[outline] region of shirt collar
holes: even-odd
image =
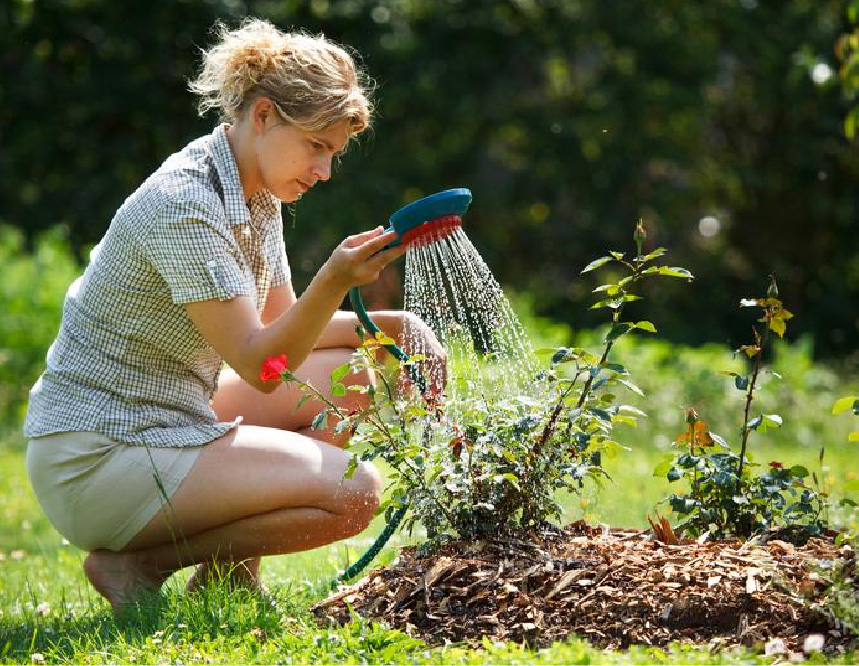
[[[213,131],[213,151],[214,163],[221,182],[228,222],[232,225],[244,224],[250,222],[250,212],[246,204],[237,166],[233,153],[226,135],[227,124],[221,124]]]
[[[233,226],[252,222],[251,218],[258,222],[275,217],[279,209],[279,201],[267,190],[262,190],[253,196],[246,204],[235,158],[226,135],[227,124],[221,124],[213,131],[213,150],[215,166],[221,181],[228,221]]]

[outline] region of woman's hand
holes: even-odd
[[[402,328],[399,343],[403,346],[407,337],[411,338],[408,347],[425,356],[425,360],[417,362],[417,369],[426,381],[426,392],[431,396],[438,396],[444,392],[447,379],[447,353],[430,327],[414,314],[407,312],[403,312]]]
[[[319,271],[319,275],[343,290],[369,283],[377,279],[382,269],[407,251],[407,245],[401,244],[386,250],[381,249],[398,237],[395,231],[385,232],[380,225],[375,229],[348,237],[339,244]]]

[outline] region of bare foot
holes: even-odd
[[[214,580],[226,577],[233,586],[267,592],[259,577],[260,558],[253,558],[238,563],[230,561],[215,562],[206,562],[198,565],[188,582],[186,588],[189,593],[193,593],[209,584]]]
[[[157,571],[144,567],[135,553],[120,553],[104,550],[96,550],[88,555],[83,565],[86,576],[97,591],[109,601],[115,613],[120,612],[123,607],[137,599],[141,593],[157,591],[167,577],[157,573]]]

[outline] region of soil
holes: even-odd
[[[503,538],[473,542],[450,542],[428,554],[415,547],[404,548],[398,560],[313,606],[321,621],[349,622],[350,608],[368,619],[383,621],[435,645],[454,642],[476,645],[484,639],[517,641],[540,647],[575,634],[602,648],[625,648],[633,644],[664,646],[675,641],[709,644],[712,650],[739,645],[765,649],[769,652],[801,653],[809,635],[829,653],[856,649],[857,639],[827,613],[823,600],[828,570],[842,563],[855,572],[855,556],[849,546],[837,547],[831,537],[810,539],[803,546],[776,539],[761,543],[735,541],[707,543],[681,542],[673,546],[656,539],[653,532],[590,526],[581,522],[525,539]]]

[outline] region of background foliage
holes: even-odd
[[[104,0],[5,0],[0,13],[0,222],[17,226],[32,240],[38,231],[63,223],[79,256],[102,235],[119,203],[169,154],[212,127],[215,118],[198,119],[185,83],[198,66],[198,48],[211,44],[210,26],[219,18],[234,24],[247,14],[268,17],[283,28],[302,27],[356,47],[378,84],[378,116],[374,132],[344,159],[339,176],[301,201],[295,212],[295,229],[287,232],[297,286],[301,289],[342,235],[381,222],[401,204],[444,187],[469,186],[476,198],[466,221],[468,232],[502,282],[530,294],[537,312],[582,328],[595,324],[586,313],[590,283],[575,279],[589,257],[625,242],[631,222],[644,217],[653,244],[670,246],[674,259],[698,276],[696,289],[661,289],[649,306],[664,333],[679,342],[737,342],[749,333],[736,308],[737,298],[774,269],[797,318],[791,336],[813,333],[817,356],[842,356],[858,347],[859,321],[853,304],[859,296],[859,238],[852,228],[859,214],[859,155],[844,134],[850,94],[839,85],[835,44],[852,30],[847,0],[747,0],[586,2],[582,0],[155,0],[117,3]]]

